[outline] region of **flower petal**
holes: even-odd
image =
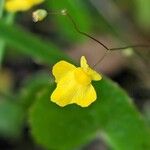
[[[52,94],[51,97],[51,101],[56,103],[58,105],[62,107],[67,105],[70,104],[73,98],[76,91],[76,81],[74,80],[74,76],[73,71],[71,72],[69,72],[66,76],[62,77],[61,81],[58,83],[56,88]]]
[[[30,9],[31,6],[30,5],[28,2],[29,1],[23,0],[7,0],[5,4],[5,6],[6,10],[10,12],[23,11]]]
[[[83,67],[83,70],[86,70],[89,66],[87,63],[87,61],[85,57],[86,56],[82,56],[80,60],[80,65],[82,69]]]
[[[56,79],[55,81],[58,82],[71,71],[72,71],[77,68],[73,65],[65,61],[59,61],[61,62],[56,63],[53,68],[52,72]]]
[[[7,11],[12,12],[21,11],[25,11],[29,9],[35,5],[37,5],[43,2],[45,0],[6,0],[5,7]]]
[[[93,81],[94,80],[97,81],[102,79],[102,76],[98,73],[92,69],[90,67],[87,72],[91,77]]]
[[[56,89],[54,91],[51,96],[51,101],[56,103],[58,105],[62,107],[63,107],[69,104],[75,103],[81,106],[82,107],[86,107],[90,105],[90,104],[96,100],[97,96],[94,88],[91,84],[87,86],[83,86],[75,82],[77,81],[73,80],[68,80],[65,82],[66,79],[64,78],[65,79],[61,80],[61,83],[57,85]]]
[[[95,101],[97,97],[96,92],[93,86],[91,84],[88,86],[78,86],[76,89],[76,93],[75,93],[73,98],[72,103],[75,103],[81,106],[82,107],[86,107],[88,106]]]
[[[45,1],[43,0],[27,0],[34,5],[37,5]]]

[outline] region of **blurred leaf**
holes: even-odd
[[[20,92],[20,97],[21,101],[20,101],[23,106],[23,107],[28,109],[31,104],[35,102],[34,101],[36,97],[45,86],[49,85],[51,81],[50,80],[50,76],[48,74],[40,72],[39,72],[35,74],[34,74],[25,80],[22,86],[23,87]]]
[[[0,38],[0,68],[1,66],[1,62],[3,55],[4,43]],[[1,19],[3,15],[4,1],[5,0],[1,0],[0,3],[0,19]]]
[[[0,69],[1,67],[3,56],[5,44],[4,41],[0,39]]]
[[[144,103],[144,105],[143,112],[146,120],[149,125],[150,125],[150,101],[148,101]]]
[[[50,102],[49,97],[54,87],[55,86],[51,85],[52,86],[47,88],[51,90],[47,90],[43,92],[43,93],[38,99],[35,103],[31,110],[29,118],[30,119],[31,129],[33,135],[36,141],[40,144],[49,149],[62,149],[67,150],[75,148],[79,145],[83,144],[89,140],[93,134],[96,128],[95,124],[93,122],[92,126],[91,124],[94,120],[93,118],[88,111],[88,109],[84,109],[82,110],[78,107],[74,106],[70,108],[70,107],[61,108]]]
[[[47,5],[46,5],[50,11],[59,11],[59,12],[63,9],[67,9],[68,12],[72,17],[76,23],[78,27],[81,31],[89,32],[91,28],[92,22],[92,20],[90,16],[88,8],[86,7],[86,3],[82,1],[78,0],[73,0],[75,1],[69,0],[60,0],[62,1],[57,0],[55,1],[47,1]],[[67,16],[56,15],[54,16],[56,23],[57,27],[58,25],[59,34],[60,32],[63,36],[62,37],[66,36],[67,39],[72,41],[73,42],[78,41],[82,39],[82,35],[81,35],[75,30],[74,26],[70,20],[69,20]]]
[[[57,47],[51,43],[44,42],[44,40],[42,43],[42,40],[31,34],[26,31],[22,30],[19,26],[13,25],[14,26],[7,25],[2,19],[0,22],[0,38],[4,40],[11,46],[12,46],[20,51],[25,54],[29,55],[34,59],[37,61],[41,61],[48,64],[55,63],[59,60],[63,58],[64,59],[72,61],[63,53],[64,52],[59,51]]]
[[[4,2],[4,0],[1,0],[0,3],[0,20],[3,14]]]
[[[22,131],[24,119],[24,113],[23,108],[19,105],[15,103],[10,101],[4,100],[1,99],[0,104],[0,136],[6,137],[9,138],[18,138],[20,135]]]
[[[1,68],[0,73],[0,92],[7,93],[9,93],[11,91],[14,84],[14,80],[12,79],[14,79],[12,73],[11,74],[10,70],[5,70],[7,69],[3,70]]]
[[[150,135],[150,131],[142,116],[141,115],[135,107],[131,100],[128,96],[118,85],[113,83],[109,80],[106,79],[101,82],[94,84],[97,91],[98,97],[100,97],[100,101],[97,100],[97,101],[94,106],[93,109],[95,113],[95,117],[98,121],[107,141],[109,143],[117,150],[149,150],[150,148],[150,141],[149,143]]]
[[[1,67],[3,60],[5,48],[5,41],[2,39],[0,39],[0,67]],[[13,21],[14,23],[15,14],[13,13],[7,13],[5,17],[3,17],[6,23],[6,24],[11,25],[12,25]]]
[[[150,0],[135,0],[135,13],[134,11],[135,15],[135,18],[139,24],[143,29],[145,29],[150,32]]]
[[[150,150],[150,143],[149,141],[150,137],[150,133],[148,128],[139,113],[133,105],[130,98],[126,94],[126,93],[115,84],[107,79],[103,79],[103,80],[94,84],[97,91],[98,97],[97,101],[87,108],[82,108],[76,105],[70,105],[66,107],[62,108],[53,103],[49,99],[50,95],[54,89],[54,85],[48,86],[41,94],[37,96],[37,99],[31,108],[29,115],[29,120],[31,128],[32,135],[38,143],[49,149],[68,150],[76,148],[81,146],[87,143],[100,129],[104,136],[107,141],[114,149],[119,150]]]

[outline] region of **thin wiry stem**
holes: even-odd
[[[60,12],[53,12],[50,14],[54,14],[61,15],[69,17],[68,18],[72,23],[75,29],[78,33],[83,35],[93,40],[98,43],[103,47],[106,49],[105,53],[93,66],[93,68],[97,66],[102,60],[103,62],[103,59],[107,56],[108,52],[118,50],[122,50],[130,48],[137,48],[150,47],[150,45],[145,44],[139,45],[131,45],[122,47],[114,48],[110,48],[108,47],[100,41],[95,38],[87,33],[80,30],[77,25],[75,21],[71,15],[69,14],[67,10],[63,10]]]
[[[77,25],[72,16],[67,12],[65,14],[72,23],[73,24],[75,29],[78,33],[83,35],[93,40],[98,43],[106,49],[105,53],[104,54],[93,66],[93,68],[97,66],[102,60],[103,62],[103,59],[107,56],[108,52],[118,50],[122,50],[130,48],[139,48],[142,47],[140,48],[146,47],[150,47],[150,45],[143,45],[145,44],[139,45],[131,45],[122,47],[114,48],[109,48],[100,41],[95,38],[87,33],[86,33],[82,31],[81,32]]]
[[[142,44],[144,45],[131,45],[122,47],[114,48],[110,48],[111,51],[117,50],[121,50],[131,48],[141,48],[145,47],[146,48],[150,47],[150,45],[146,45]]]
[[[98,40],[92,36],[82,31],[81,32],[77,25],[75,21],[73,20],[72,16],[68,13],[66,13],[66,15],[70,20],[73,24],[75,29],[76,29],[77,32],[85,36],[90,38],[101,45],[102,46],[107,50],[110,50],[108,47]]]

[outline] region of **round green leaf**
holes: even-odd
[[[15,103],[10,101],[9,101],[4,100],[0,101],[0,136],[7,137],[11,137],[16,138],[20,136],[23,128],[24,118],[24,112],[23,108],[19,105]]]
[[[145,124],[144,120],[133,104],[131,100],[123,90],[111,81],[105,78],[99,82],[95,82],[94,86],[95,86],[97,93],[97,101],[90,106],[86,108],[82,108],[74,104],[62,108],[51,102],[49,98],[54,88],[53,85],[47,88],[42,92],[38,96],[35,102],[31,108],[29,115],[29,119],[31,128],[31,132],[36,142],[40,144],[49,149],[63,150],[67,150],[74,149],[81,146],[86,143],[94,136],[97,131],[102,131],[102,136],[110,146],[117,150],[150,150],[150,141],[149,143],[150,136],[149,127]]]
[[[75,105],[69,106],[62,108],[53,103],[49,101],[50,94],[54,88],[52,87],[48,89],[50,90],[45,90],[42,95],[38,98],[34,105],[31,109],[30,116],[30,122],[32,130],[33,135],[37,141],[39,143],[50,149],[50,148],[55,149],[62,149],[66,150],[69,149],[73,149],[73,148],[83,144],[90,139],[94,132],[96,128],[92,115],[90,113],[89,108],[84,108],[84,109],[80,107]]]

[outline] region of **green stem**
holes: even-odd
[[[3,14],[4,2],[4,0],[0,0],[0,18],[2,18]]]
[[[1,63],[3,54],[4,44],[3,40],[0,39],[0,66],[1,68]],[[4,0],[0,0],[0,19],[1,19],[3,15],[3,11],[4,9],[3,10],[4,6]]]
[[[10,25],[14,22],[15,17],[15,13],[8,13],[5,19],[7,24]]]
[[[0,69],[2,64],[5,48],[5,41],[1,39],[0,40]],[[8,24],[12,24],[14,20],[14,15],[15,17],[14,13],[8,13],[6,17],[5,18],[6,23]],[[1,12],[0,14],[2,14]],[[2,1],[3,1],[4,0],[2,0]],[[0,4],[0,6],[1,6],[1,5]]]

